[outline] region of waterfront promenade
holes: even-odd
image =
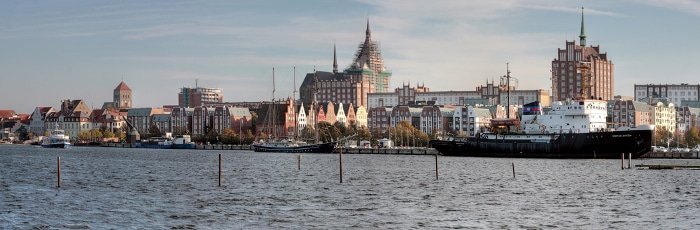
[[[439,154],[436,150],[432,148],[413,147],[401,147],[397,148],[342,148],[343,154],[378,154],[401,155],[432,155]],[[201,150],[252,150],[251,145],[196,145],[194,149]],[[129,148],[135,148],[135,144],[123,143],[102,143],[101,146],[104,147]],[[341,151],[340,148],[336,148],[334,153],[338,153]]]

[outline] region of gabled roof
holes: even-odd
[[[248,116],[246,117],[251,117],[251,114],[249,109],[247,108],[235,108],[231,107],[233,108],[229,108],[229,113],[230,111],[231,116],[237,117]]]
[[[328,81],[335,80],[339,81],[346,80],[347,78],[343,73],[339,73],[335,74],[331,72],[320,71],[316,71],[316,73],[307,73],[301,85],[301,86],[312,87],[313,85],[314,77],[315,77],[320,81]]]
[[[113,90],[116,91],[131,91],[131,90],[123,81]]]

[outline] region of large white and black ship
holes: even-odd
[[[431,140],[430,145],[442,154],[452,156],[535,158],[620,158],[624,153],[626,158],[630,152],[633,158],[637,158],[651,150],[654,125],[644,125],[636,127],[620,127],[616,129],[608,129],[606,125],[607,109],[607,102],[603,100],[585,99],[575,100],[553,103],[551,111],[544,115],[539,102],[534,102],[523,106],[523,114],[520,119],[491,119],[492,130],[478,134],[473,137],[457,138],[449,140]],[[511,129],[500,129],[496,127],[516,127]]]

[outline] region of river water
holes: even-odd
[[[335,154],[303,154],[299,171],[296,154],[241,151],[131,149],[88,147],[74,147],[67,149],[45,149],[33,146],[0,146],[0,229],[166,229],[418,229],[511,229],[516,228],[539,229],[565,228],[570,229],[700,229],[700,170],[621,170],[621,160],[599,160],[502,159],[494,158],[438,157],[438,179],[435,177],[435,156],[375,155],[342,155],[342,184],[339,175],[339,156]],[[635,159],[632,164],[700,164],[700,160],[688,159]],[[223,160],[222,186],[218,186],[219,153]],[[57,156],[61,158],[61,186],[57,187]],[[517,174],[513,178],[513,164]]]

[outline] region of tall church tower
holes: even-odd
[[[586,37],[584,24],[583,7],[582,9],[581,20],[580,45],[576,45],[576,41],[566,41],[566,49],[558,49],[558,57],[552,61],[551,71],[552,75],[552,92],[553,100],[557,101],[561,101],[571,98],[579,98],[584,97],[590,99],[614,100],[614,64],[608,58],[607,53],[600,53],[600,46],[592,46],[586,47]]]
[[[113,106],[116,108],[122,109],[127,108],[131,108],[132,106],[132,91],[123,81],[114,89],[113,94]]]
[[[354,60],[350,67],[345,70],[346,75],[356,81],[365,81],[374,86],[375,91],[370,93],[379,92],[377,93],[389,92],[389,84],[392,73],[385,68],[382,57],[379,44],[371,40],[371,35],[369,19],[367,19],[366,37],[364,43],[360,44]]]

